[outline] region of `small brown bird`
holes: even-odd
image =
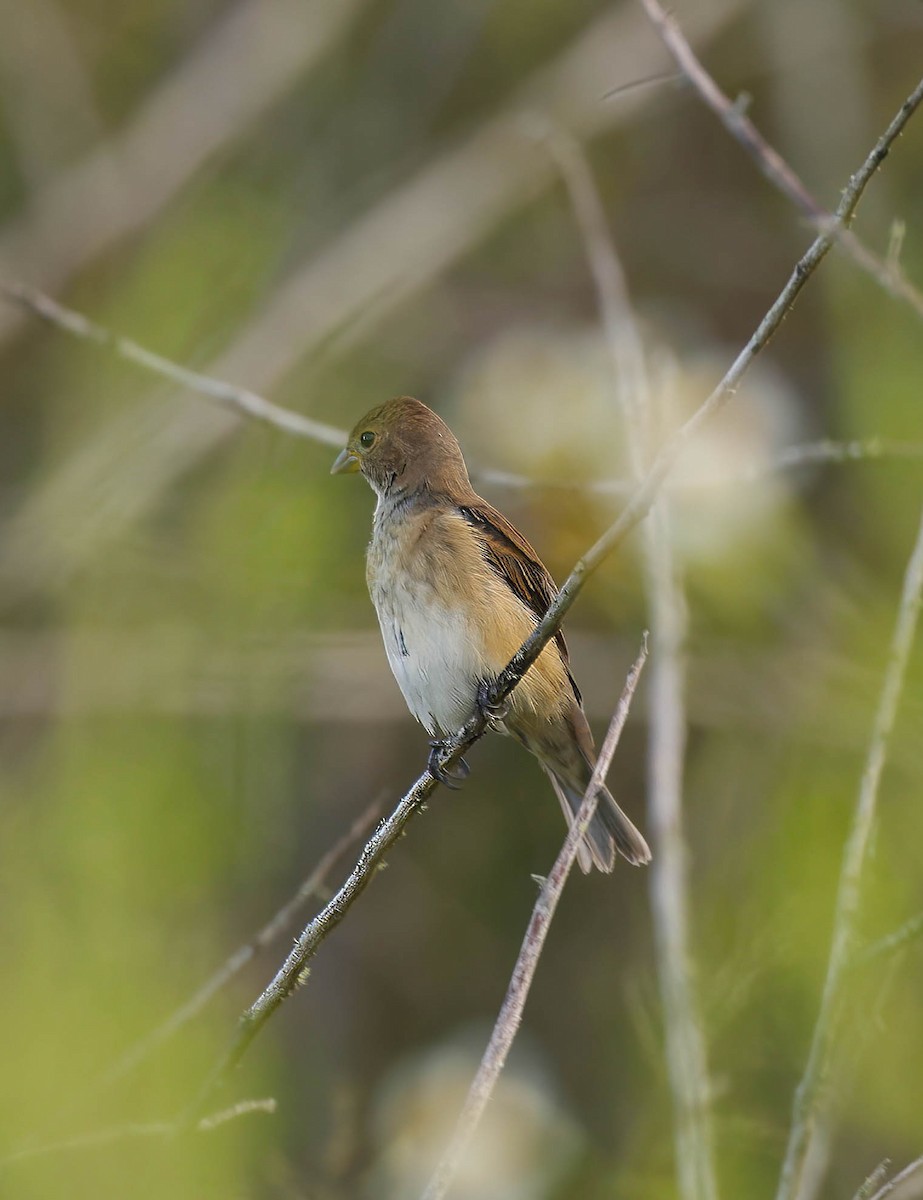
[[[473,491],[459,443],[442,419],[417,399],[402,396],[372,409],[354,428],[331,473],[362,472],[378,497],[367,559],[367,579],[391,668],[410,710],[433,738],[430,764],[437,774],[440,742],[458,731],[483,699],[485,688],[496,678],[548,608],[557,591],[552,578],[526,539],[494,508]],[[548,775],[569,822],[581,803],[596,759],[593,740],[569,666],[564,635],[558,632],[504,703],[502,712],[488,714],[491,726],[516,738],[535,755]],[[582,870],[612,871],[616,848],[631,864],[646,864],[652,856],[643,837],[605,788],[601,790],[595,817],[577,855]]]

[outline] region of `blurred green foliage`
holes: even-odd
[[[363,580],[371,497],[364,485],[327,476],[334,449],[231,420],[214,437],[210,404],[3,307],[4,391],[0,414],[0,946],[0,1156],[117,1129],[122,1135],[0,1164],[0,1196],[403,1198],[412,1194],[445,1138],[504,988],[536,890],[563,832],[546,780],[513,744],[481,742],[463,793],[439,793],[313,966],[310,980],[256,1044],[214,1108],[271,1095],[279,1106],[173,1142],[135,1127],[170,1119],[189,1099],[287,944],[256,960],[196,1019],[122,1080],[100,1087],[106,1072],[255,932],[382,787],[394,799],[421,771],[426,746],[389,677]],[[779,448],[817,437],[923,441],[919,321],[844,261],[826,262],[729,416],[705,437],[677,502],[676,543],[690,605],[686,803],[694,945],[714,1083],[719,1172],[725,1197],[772,1194],[822,983],[841,850],[856,795],[903,572],[923,501],[923,465],[912,457],[771,472]],[[316,28],[322,51],[201,156],[142,221],[83,257],[84,210],[29,243],[50,188],[72,186],[89,155],[115,155],[96,202],[102,214],[146,193],[120,138],[144,138],[144,109],[248,12],[247,73],[272,76],[265,0],[38,1],[0,9],[0,39],[31,47],[26,63],[0,53],[0,264],[102,322],[193,368],[230,360],[287,281],[340,246],[363,218],[488,121],[611,11],[644,29],[633,5],[367,0],[332,27],[322,4],[274,7],[306,46]],[[529,489],[479,485],[526,533],[560,579],[621,502],[572,485],[625,474],[625,460],[587,264],[563,187],[526,182],[443,257],[424,287],[371,295],[334,334],[301,339],[301,312],[286,312],[279,366],[240,360],[234,383],[263,379],[274,399],[343,428],[389,393],[412,392],[437,407],[457,430],[475,471],[524,472],[540,482]],[[524,1035],[463,1196],[558,1200],[674,1196],[671,1114],[644,873],[571,880],[527,1008]],[[609,105],[588,150],[654,358],[673,356],[679,414],[701,400],[781,287],[808,233],[688,91],[663,84],[634,101],[588,94],[587,111]],[[740,0],[709,36],[702,53],[727,90],[751,94],[753,118],[828,203],[915,81],[920,16],[911,4],[772,4]],[[824,1197],[849,1197],[884,1156],[898,1164],[921,1153],[923,955],[915,942],[854,970],[833,1084],[838,1115]],[[916,651],[886,774],[860,932],[872,942],[923,910],[923,653]],[[606,721],[647,617],[636,552],[624,547],[590,585],[570,619],[575,668],[597,727]],[[884,249],[893,215],[907,216],[904,267],[920,279],[921,128],[912,124],[872,185],[859,230]],[[641,698],[615,765],[615,788],[643,826],[646,717]],[[213,118],[204,70],[201,93],[160,151],[162,167]],[[410,215],[402,235],[416,253],[439,212]],[[676,11],[691,26],[710,5],[691,1]],[[336,279],[316,302],[340,308]],[[651,32],[650,74],[664,63]],[[714,482],[753,466],[754,479]]]

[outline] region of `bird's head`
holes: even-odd
[[[344,448],[332,465],[331,474],[361,472],[378,495],[385,496],[395,490],[407,492],[424,488],[430,491],[455,496],[469,494],[470,484],[462,453],[455,436],[440,417],[420,401],[406,396],[390,400],[367,413],[354,427]]]

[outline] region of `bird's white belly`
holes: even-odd
[[[457,731],[473,712],[478,684],[487,672],[482,640],[460,607],[445,604],[425,580],[416,579],[393,584],[373,597],[390,666],[411,713],[433,736],[447,736]]]

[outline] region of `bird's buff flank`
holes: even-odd
[[[403,396],[372,409],[355,427],[332,469],[332,474],[362,472],[378,497],[367,559],[367,579],[391,668],[412,714],[427,729],[435,745],[460,729],[557,594],[553,580],[523,535],[472,489],[459,443],[441,418],[418,400]],[[501,712],[488,712],[491,727],[516,738],[535,755],[550,778],[568,821],[577,812],[595,763],[594,746],[577,687],[570,673],[565,637],[559,631],[507,699]],[[577,856],[581,867],[612,871],[616,849],[632,864],[646,864],[652,856],[643,837],[604,787],[596,814]],[[438,755],[429,760],[438,773]]]

